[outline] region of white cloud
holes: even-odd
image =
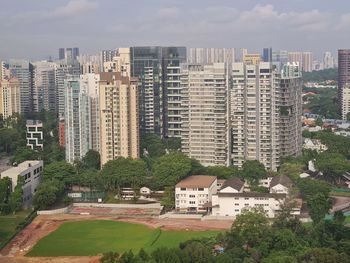
[[[94,1],[84,0],[70,0],[67,4],[63,6],[59,6],[52,10],[47,10],[28,12],[17,14],[13,16],[12,22],[16,23],[17,22],[35,22],[49,20],[57,19],[61,19],[78,16],[92,11],[98,9],[98,3]]]

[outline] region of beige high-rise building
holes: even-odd
[[[313,68],[313,57],[312,52],[303,52],[302,57],[302,71],[307,72],[312,72]]]
[[[139,158],[139,118],[138,87],[137,79],[131,78],[124,76],[119,72],[102,72],[100,75],[99,89],[100,111],[100,144],[101,164],[104,165],[105,163],[118,157],[124,157]]]
[[[121,72],[122,77],[123,76],[131,76],[130,59],[130,48],[118,48],[116,56],[114,56],[112,61],[110,61],[104,62],[104,72]]]
[[[215,63],[211,65],[183,65],[181,78],[182,92],[182,130],[181,134],[182,138],[182,151],[190,157],[198,160],[201,164],[206,166],[217,165],[229,165],[228,121],[228,87],[227,70],[224,63]]]
[[[3,118],[7,118],[11,116],[12,114],[21,112],[20,88],[20,83],[18,79],[16,78],[12,78],[9,80],[5,80],[7,79],[0,80],[0,114],[2,114]]]
[[[243,61],[245,64],[252,65],[256,65],[260,63],[261,59],[261,58],[260,54],[244,54]]]
[[[301,70],[305,72],[311,72],[313,67],[313,59],[312,52],[289,52],[288,55],[288,61],[291,63],[298,63]]]

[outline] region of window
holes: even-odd
[[[181,191],[186,191],[186,188],[180,188]]]
[[[204,188],[198,188],[198,191],[204,191]]]
[[[189,195],[190,198],[195,198],[195,195]]]

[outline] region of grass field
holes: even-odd
[[[165,231],[158,229],[152,229],[140,224],[135,224],[123,222],[100,220],[94,221],[67,222],[61,225],[57,230],[40,240],[26,256],[88,256],[110,251],[115,251],[121,253],[130,250],[137,253],[142,248],[149,252],[159,247],[165,246],[168,247],[176,247],[179,243],[192,238],[197,238],[214,236],[220,231]]]
[[[0,247],[15,233],[16,229],[17,226],[27,217],[30,212],[31,211],[21,211],[13,215],[13,214],[2,216],[0,216]]]

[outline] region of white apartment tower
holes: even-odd
[[[230,88],[230,105],[231,144],[231,154],[232,164],[236,166],[241,167],[245,160],[258,160],[265,165],[266,169],[276,170],[280,163],[281,156],[298,155],[301,153],[301,87],[301,76],[299,68],[297,64],[286,64],[281,71],[276,70],[271,63],[262,62],[255,65],[249,65],[242,63],[233,63],[232,68],[232,85]]]
[[[224,63],[216,63],[211,65],[183,65],[182,74],[182,142],[182,151],[190,157],[198,160],[201,164],[206,166],[215,165],[229,165],[228,134],[228,86],[227,69]]]

